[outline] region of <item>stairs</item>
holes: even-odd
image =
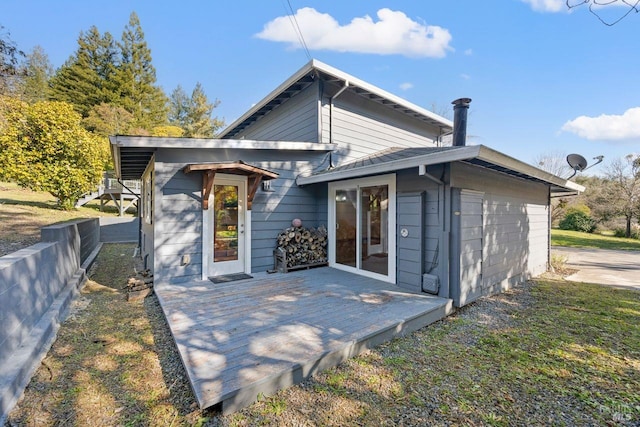
[[[97,191],[86,193],[77,201],[75,207],[77,208],[82,206],[89,202],[98,198],[104,194],[104,190],[101,186]]]

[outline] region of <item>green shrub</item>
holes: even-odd
[[[565,215],[565,217],[560,221],[559,226],[560,229],[592,233],[596,230],[596,225],[595,220],[588,215],[583,212],[579,211],[574,211]]]
[[[616,237],[625,238],[626,236],[626,229],[624,228],[619,227],[614,229],[614,236]],[[634,239],[640,239],[640,230],[636,229],[632,229],[631,231],[631,235],[630,237]]]

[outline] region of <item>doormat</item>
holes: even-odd
[[[234,274],[222,275],[213,277],[209,277],[209,280],[216,284],[224,283],[228,283],[229,282],[253,278],[253,276],[243,273],[236,273],[238,274]]]

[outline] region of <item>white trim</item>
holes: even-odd
[[[391,283],[396,283],[396,210],[397,205],[396,198],[396,175],[393,173],[379,176],[336,182],[330,182],[328,185],[328,236],[329,240],[328,245],[328,259],[330,267],[354,273]],[[389,198],[388,217],[388,275],[384,275],[364,270],[358,267],[352,267],[336,263],[335,257],[336,241],[336,207],[335,203],[336,191],[340,189],[354,188],[358,189],[357,214],[356,242],[360,242],[361,230],[361,220],[360,216],[361,208],[360,188],[365,187],[376,186],[378,185],[387,185]],[[359,266],[361,257],[361,245],[356,243],[356,265]]]
[[[299,185],[305,185],[317,183],[335,181],[389,172],[404,169],[465,160],[477,159],[521,173],[559,187],[578,192],[583,192],[585,187],[552,174],[482,145],[458,147],[448,150],[435,152],[417,156],[346,169],[340,169],[307,176],[298,176],[295,181]]]
[[[244,198],[239,205],[243,207],[239,212],[239,222],[244,223],[243,230],[240,230],[239,241],[241,238],[243,244],[238,254],[239,260],[243,258],[241,271],[237,271],[237,273],[243,272],[249,274],[251,270],[251,213],[247,209],[247,176],[220,174],[215,174],[214,181],[214,185],[221,180],[235,181],[241,185]],[[210,195],[209,204],[209,209],[202,211],[202,280],[207,280],[212,275],[212,271],[214,267],[213,256],[213,225],[214,205],[213,200],[214,194],[213,190]]]
[[[384,90],[315,59],[312,59],[290,77],[222,131],[219,136],[224,136],[258,111],[294,84],[307,75],[315,70],[322,72],[344,82],[348,81],[351,86],[355,86],[405,108],[409,109],[442,125],[441,128],[453,128],[453,122],[437,114]]]
[[[337,148],[336,144],[304,142],[288,141],[267,141],[236,139],[220,139],[186,138],[153,137],[139,136],[118,136],[109,137],[113,150],[119,152],[119,147],[166,148],[195,149],[230,149],[265,150],[312,151],[333,151]]]

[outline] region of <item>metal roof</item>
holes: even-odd
[[[221,139],[176,138],[116,135],[109,137],[111,144],[111,149],[116,177],[123,179],[140,179],[153,155],[159,149],[241,149],[260,150],[286,150],[309,151],[322,151],[326,152],[335,150],[335,144],[283,141],[265,141]]]
[[[556,196],[574,194],[586,190],[583,186],[557,176],[482,145],[474,146],[436,147],[402,148],[390,148],[341,166],[312,174],[308,176],[299,176],[296,181],[298,185],[303,185],[347,179],[390,172],[392,171],[452,162],[461,162],[488,169],[524,180],[542,183],[550,186],[552,193]]]
[[[348,74],[314,59],[308,63],[249,110],[220,133],[219,138],[232,138],[289,99],[311,85],[318,79],[343,86],[348,85],[346,90],[350,91],[358,95],[435,126],[442,128],[443,134],[453,130],[453,123],[449,120],[397,96]]]

